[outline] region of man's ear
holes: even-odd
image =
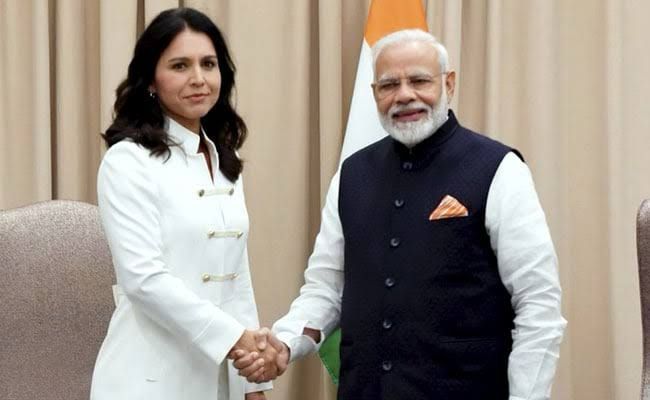
[[[373,83],[371,83],[371,90],[376,104],[378,101],[375,88],[375,84]]]
[[[455,91],[456,79],[456,74],[454,70],[450,70],[452,71],[447,72],[445,76],[445,89],[447,92],[448,101],[451,102],[452,99]]]

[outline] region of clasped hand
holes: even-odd
[[[256,331],[252,330],[246,330],[239,340],[233,347],[227,357],[235,362],[232,363],[239,371],[239,375],[245,377],[249,382],[260,383],[275,379],[284,373],[287,368],[289,360],[289,351],[287,346],[283,343],[267,328],[262,328]]]

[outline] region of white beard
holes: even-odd
[[[448,102],[446,90],[442,90],[441,96],[437,103],[433,108],[422,102],[418,101],[405,105],[395,105],[390,108],[386,114],[379,114],[381,124],[391,137],[408,147],[413,147],[427,138],[437,131],[446,121],[448,117]],[[426,117],[416,121],[400,122],[393,121],[392,116],[396,113],[413,109],[426,109]]]

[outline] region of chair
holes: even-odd
[[[97,206],[73,201],[47,201],[20,208],[0,211],[0,399],[9,400],[65,400],[88,399],[91,379],[94,363],[114,307],[111,288],[114,281],[114,274],[109,250],[100,224]]]
[[[650,400],[650,200],[644,200],[640,206],[637,218],[637,251],[639,272],[641,303],[643,334],[643,366],[642,379],[641,400]]]

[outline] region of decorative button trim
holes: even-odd
[[[395,201],[394,199],[394,205],[396,208],[400,208],[404,206],[404,200],[400,199],[396,199]]]
[[[387,288],[390,288],[394,286],[395,284],[395,280],[393,278],[389,277],[387,278],[386,278],[384,283]]]
[[[403,163],[402,166],[403,169],[408,171],[413,169],[413,163],[408,161],[407,161]]]
[[[212,231],[208,231],[207,235],[209,239],[216,238],[226,238],[231,237],[239,239],[243,234],[243,232],[241,231],[219,231],[210,230]]]
[[[201,197],[215,195],[232,195],[234,192],[234,187],[229,187],[231,188],[221,188],[205,189],[201,189],[197,191],[198,196]]]
[[[399,246],[400,244],[400,239],[395,237],[395,238],[390,239],[390,246],[393,248],[395,248]]]
[[[385,360],[387,361],[383,361],[381,366],[383,370],[387,372],[391,370],[392,370],[392,365],[391,361]]]
[[[202,281],[205,283],[212,281],[213,282],[222,282],[236,279],[239,275],[237,273],[233,273],[222,275],[213,275],[206,273],[205,272],[202,276]]]

